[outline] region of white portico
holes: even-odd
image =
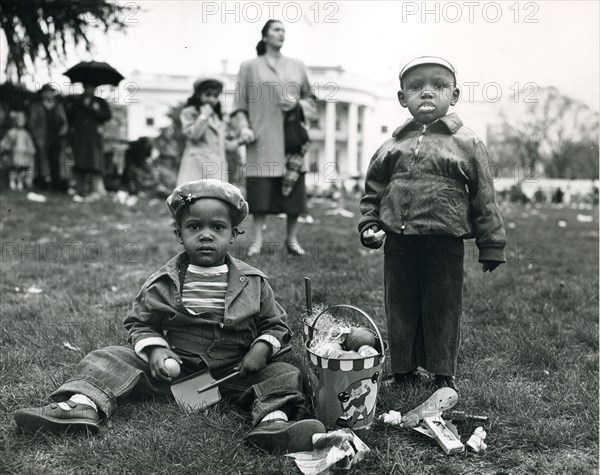
[[[334,186],[350,188],[359,180],[361,185],[370,160],[377,149],[392,133],[395,128],[409,117],[408,112],[400,107],[396,98],[398,83],[394,77],[385,83],[378,83],[347,72],[340,66],[308,66],[309,80],[318,100],[318,118],[310,123],[311,146],[307,158],[310,170],[306,181],[308,187],[330,188]],[[191,94],[195,77],[179,75],[149,74],[136,72],[128,80],[134,87],[126,100],[128,139],[134,140],[141,136],[156,137],[162,128],[172,124],[167,114],[172,107],[185,101]],[[456,109],[465,122],[485,139],[489,119],[495,115],[487,113],[491,105],[462,102]],[[223,112],[230,113],[236,92],[237,70],[231,72],[224,61],[222,71],[213,75],[225,83],[223,94]]]

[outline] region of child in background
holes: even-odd
[[[4,158],[9,170],[9,185],[10,189],[15,190],[29,189],[32,184],[33,170],[35,159],[36,148],[30,133],[25,129],[26,121],[26,117],[24,112],[20,111],[11,111],[12,126],[7,132],[0,142],[0,153]]]
[[[227,251],[239,233],[238,226],[248,215],[248,206],[239,189],[220,180],[201,180],[180,185],[167,199],[167,205],[175,221],[175,237],[185,249],[150,276],[138,294],[124,323],[129,333],[130,347],[113,346],[90,352],[78,365],[69,379],[50,396],[56,401],[44,407],[17,410],[14,415],[17,426],[31,430],[45,429],[58,431],[70,428],[86,429],[96,432],[99,428],[99,412],[108,417],[113,414],[119,401],[131,392],[161,394],[169,393],[171,378],[164,361],[173,357],[181,366],[182,376],[208,368],[216,379],[240,368],[241,376],[219,386],[221,393],[251,410],[254,427],[244,439],[272,453],[312,450],[312,434],[326,432],[322,422],[305,418],[308,412],[307,400],[302,391],[300,370],[285,362],[266,362],[290,340],[291,334],[286,322],[286,313],[276,301],[266,274],[230,256]]]
[[[157,187],[156,172],[151,161],[153,146],[151,140],[146,137],[141,137],[134,142],[130,142],[125,153],[125,164],[122,176],[122,185],[130,195],[134,195],[143,194],[154,191]]]
[[[462,297],[464,246],[463,239],[475,237],[483,272],[492,271],[504,261],[505,231],[496,201],[486,148],[481,139],[465,126],[455,113],[446,115],[449,107],[455,105],[460,95],[453,66],[445,59],[434,57],[420,57],[408,63],[400,73],[399,103],[414,116],[393,132],[392,136],[375,152],[366,174],[365,193],[360,203],[362,216],[358,226],[362,244],[371,248],[381,248],[385,235],[385,301],[391,352],[392,372],[397,383],[416,383],[419,379],[418,366],[435,373],[435,386],[456,388],[454,377],[459,346]]]
[[[211,178],[229,182],[226,155],[226,149],[228,145],[226,134],[226,125],[221,114],[221,94],[224,84],[216,78],[204,77],[197,80],[194,84],[194,93],[188,100],[180,115],[182,130],[187,140],[179,168],[177,179],[177,186],[189,181]]]

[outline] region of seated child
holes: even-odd
[[[151,141],[146,137],[142,137],[133,142],[130,142],[125,154],[125,164],[122,176],[122,185],[127,192],[131,195],[137,195],[140,193],[152,192],[157,186],[155,174],[155,168],[151,162],[151,157],[153,149]]]
[[[434,373],[436,386],[456,388],[454,377],[459,346],[462,296],[464,248],[463,238],[475,237],[483,272],[492,271],[505,260],[504,249],[506,241],[504,226],[496,201],[486,148],[481,139],[465,126],[455,113],[447,114],[449,107],[455,105],[460,95],[453,66],[445,59],[434,57],[420,57],[407,64],[400,73],[399,103],[414,117],[394,131],[391,137],[375,152],[366,174],[365,193],[360,203],[362,216],[358,226],[363,245],[372,248],[381,248],[385,234],[384,262],[385,298],[392,371],[398,383],[413,383],[419,381],[418,366]]]
[[[63,430],[68,428],[85,429],[95,432],[99,429],[99,412],[107,418],[113,414],[120,399],[134,391],[139,393],[168,394],[171,380],[165,366],[165,359],[174,358],[182,367],[183,376],[207,367],[217,379],[237,368],[241,370],[241,376],[219,386],[221,393],[251,410],[254,429],[245,437],[249,442],[271,452],[312,450],[312,434],[326,431],[322,423],[313,419],[304,419],[308,413],[307,400],[302,392],[301,373],[296,367],[284,362],[266,362],[290,340],[291,334],[286,322],[286,313],[276,301],[265,274],[228,254],[228,249],[239,233],[238,226],[248,215],[248,206],[237,187],[218,180],[201,180],[182,184],[167,199],[167,205],[175,221],[175,236],[185,249],[149,277],[138,294],[124,323],[133,347],[111,346],[91,352],[78,364],[70,379],[50,395],[55,402],[43,407],[17,410],[14,415],[17,426],[27,429]]]

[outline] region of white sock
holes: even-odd
[[[82,394],[73,394],[69,400],[75,403],[89,405],[96,411],[98,410],[96,405],[91,399],[86,396]],[[66,410],[70,410],[72,409],[66,402],[62,402],[58,404],[62,409]]]
[[[261,423],[264,422],[276,420],[281,420],[288,421],[288,418],[286,413],[280,410],[276,410],[268,414],[262,418]]]

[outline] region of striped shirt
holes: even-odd
[[[191,264],[188,267],[183,286],[182,297],[183,304],[190,313],[195,314],[208,313],[222,317],[224,316],[225,302],[225,298],[228,282],[228,268],[227,264],[215,267],[202,267]]]

